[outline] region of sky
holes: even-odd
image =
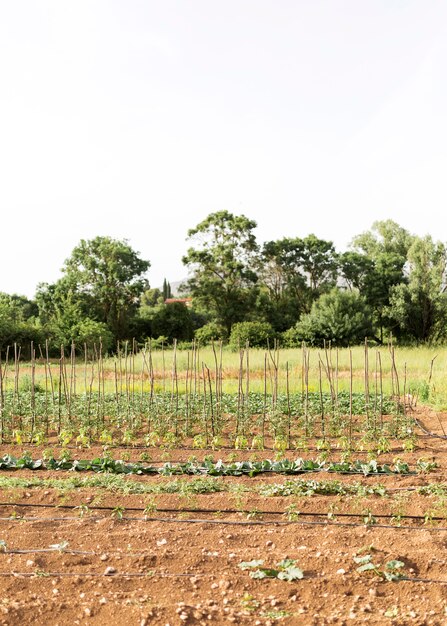
[[[103,236],[126,240],[151,266],[147,276],[152,287],[186,278],[187,272],[180,259],[190,245],[186,234],[210,213],[224,209],[256,220],[258,242],[313,234],[333,242],[339,252],[347,249],[353,237],[369,229],[376,220],[392,219],[412,233],[447,242],[447,4],[442,0],[143,0],[0,0],[0,291],[33,297],[38,283],[59,280],[63,263],[80,240]]]

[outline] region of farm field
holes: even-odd
[[[141,354],[114,359],[67,360],[3,361],[1,373],[0,514],[0,624],[187,624],[445,624],[447,619],[447,580],[445,561],[447,534],[447,441],[444,429],[442,354],[420,354],[422,364],[397,350],[394,356],[360,349],[351,352],[239,353],[229,365],[211,352],[207,357],[208,371],[198,354]]]

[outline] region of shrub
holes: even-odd
[[[210,322],[197,329],[194,334],[196,340],[200,342],[203,345],[209,344],[213,341],[221,341],[224,337],[224,330],[215,322]]]
[[[321,346],[325,341],[337,346],[345,346],[358,344],[363,342],[366,336],[372,336],[373,332],[371,318],[371,312],[364,300],[357,292],[343,291],[335,288],[328,293],[321,296],[312,306],[310,313],[303,315],[296,325],[283,334],[283,342],[288,348],[300,345],[303,341],[312,345]]]
[[[247,343],[253,347],[266,347],[268,342],[273,340],[275,337],[275,333],[271,325],[267,322],[241,322],[233,325],[231,332],[229,343],[232,349],[244,348]]]

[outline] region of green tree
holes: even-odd
[[[346,346],[362,343],[366,337],[372,335],[371,312],[364,299],[355,291],[344,291],[334,288],[328,293],[322,295],[312,306],[310,313],[303,315],[295,327],[284,333],[284,341],[288,346],[299,345],[303,342],[318,346],[330,341],[333,346]]]
[[[273,343],[275,337],[275,333],[271,325],[267,322],[251,321],[240,322],[233,325],[229,342],[232,349],[236,350],[245,347],[247,343],[253,347],[262,347],[266,348],[269,340]]]
[[[301,313],[309,310],[311,303],[311,293],[301,267],[301,263],[303,251],[303,243],[301,239],[283,238],[283,239],[264,243],[259,259],[258,273],[260,286],[257,306],[263,318],[273,326],[277,332],[281,332],[293,325],[298,320]]]
[[[215,321],[225,329],[226,335],[230,335],[233,324],[248,319],[252,312],[256,297],[257,275],[253,269],[258,248],[253,230],[257,227],[255,222],[242,215],[238,217],[225,210],[211,214],[194,228],[188,231],[188,238],[194,242],[194,247],[189,248],[182,260],[192,274],[185,288],[193,298],[195,308],[203,308],[210,316]]]
[[[82,296],[90,302],[91,317],[95,320],[106,324],[117,340],[126,338],[131,316],[136,314],[141,294],[148,288],[148,283],[144,276],[150,265],[149,261],[141,259],[138,253],[131,248],[126,240],[116,240],[109,237],[97,237],[91,240],[82,240],[74,249],[71,255],[65,262],[63,271],[68,284],[75,285],[73,295]]]
[[[382,342],[384,329],[392,330],[394,323],[388,316],[391,291],[395,286],[406,282],[405,267],[407,260],[407,255],[414,238],[409,232],[391,220],[375,222],[370,230],[354,238],[352,245],[354,252],[365,257],[362,264],[360,256],[354,257],[342,256],[342,270],[346,280],[353,279],[353,271],[356,264],[358,272],[357,277],[354,276],[361,294],[372,309],[374,317],[374,325]]]
[[[446,275],[447,250],[445,245],[440,242],[435,243],[429,235],[423,238],[415,237],[408,253],[408,282],[397,285],[391,291],[389,311],[390,316],[397,324],[400,332],[406,339],[415,339],[419,341],[436,340],[445,338],[447,334],[447,310]]]
[[[305,274],[308,278],[309,286],[315,297],[331,288],[335,285],[337,274],[337,256],[334,246],[332,242],[320,239],[313,234],[303,238],[302,267]]]
[[[171,342],[175,339],[182,341],[188,341],[192,339],[193,335],[193,322],[191,314],[188,308],[183,303],[175,302],[174,303],[163,305],[156,309],[151,321],[151,336],[155,338],[164,336]]]
[[[151,289],[147,289],[142,295],[140,299],[140,308],[153,307],[160,305],[164,303],[165,298],[162,291],[158,288],[153,288]]]
[[[164,300],[171,298],[172,298],[172,293],[170,283],[165,279],[164,278],[162,290]]]
[[[347,288],[351,291],[356,289],[362,292],[367,289],[368,284],[374,272],[374,261],[369,257],[366,254],[352,251],[348,251],[339,255],[338,261],[340,274]]]
[[[259,273],[261,286],[259,305],[264,317],[273,325],[276,330],[282,331],[294,324],[302,313],[309,311],[313,301],[330,288],[335,285],[337,273],[337,256],[332,242],[321,240],[312,234],[304,238],[284,238],[280,240],[267,242],[263,246],[260,261]]]
[[[33,341],[36,346],[41,339],[41,330],[37,318],[38,309],[35,302],[25,297],[15,294],[11,295],[0,292],[0,350],[3,351],[8,347],[16,343],[22,345],[22,354],[28,354],[30,341]]]
[[[89,346],[101,344],[105,351],[109,350],[114,344],[114,336],[106,324],[89,317],[90,299],[85,297],[65,277],[53,284],[42,283],[38,285],[36,295],[39,311],[39,316],[42,326],[42,332],[49,341],[50,348],[53,354],[58,354],[62,345],[68,350],[73,341],[79,350],[83,350],[85,344]]]

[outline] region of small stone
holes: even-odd
[[[336,573],[340,575],[344,575],[346,573],[345,569],[341,568],[337,570]]]
[[[109,576],[115,574],[117,570],[113,567],[112,566],[107,566],[104,572],[104,575]]]
[[[167,540],[164,538],[162,539],[157,541],[157,546],[162,546],[167,544]]]
[[[101,555],[100,558],[101,561],[107,561],[109,557],[108,554],[105,553]]]

